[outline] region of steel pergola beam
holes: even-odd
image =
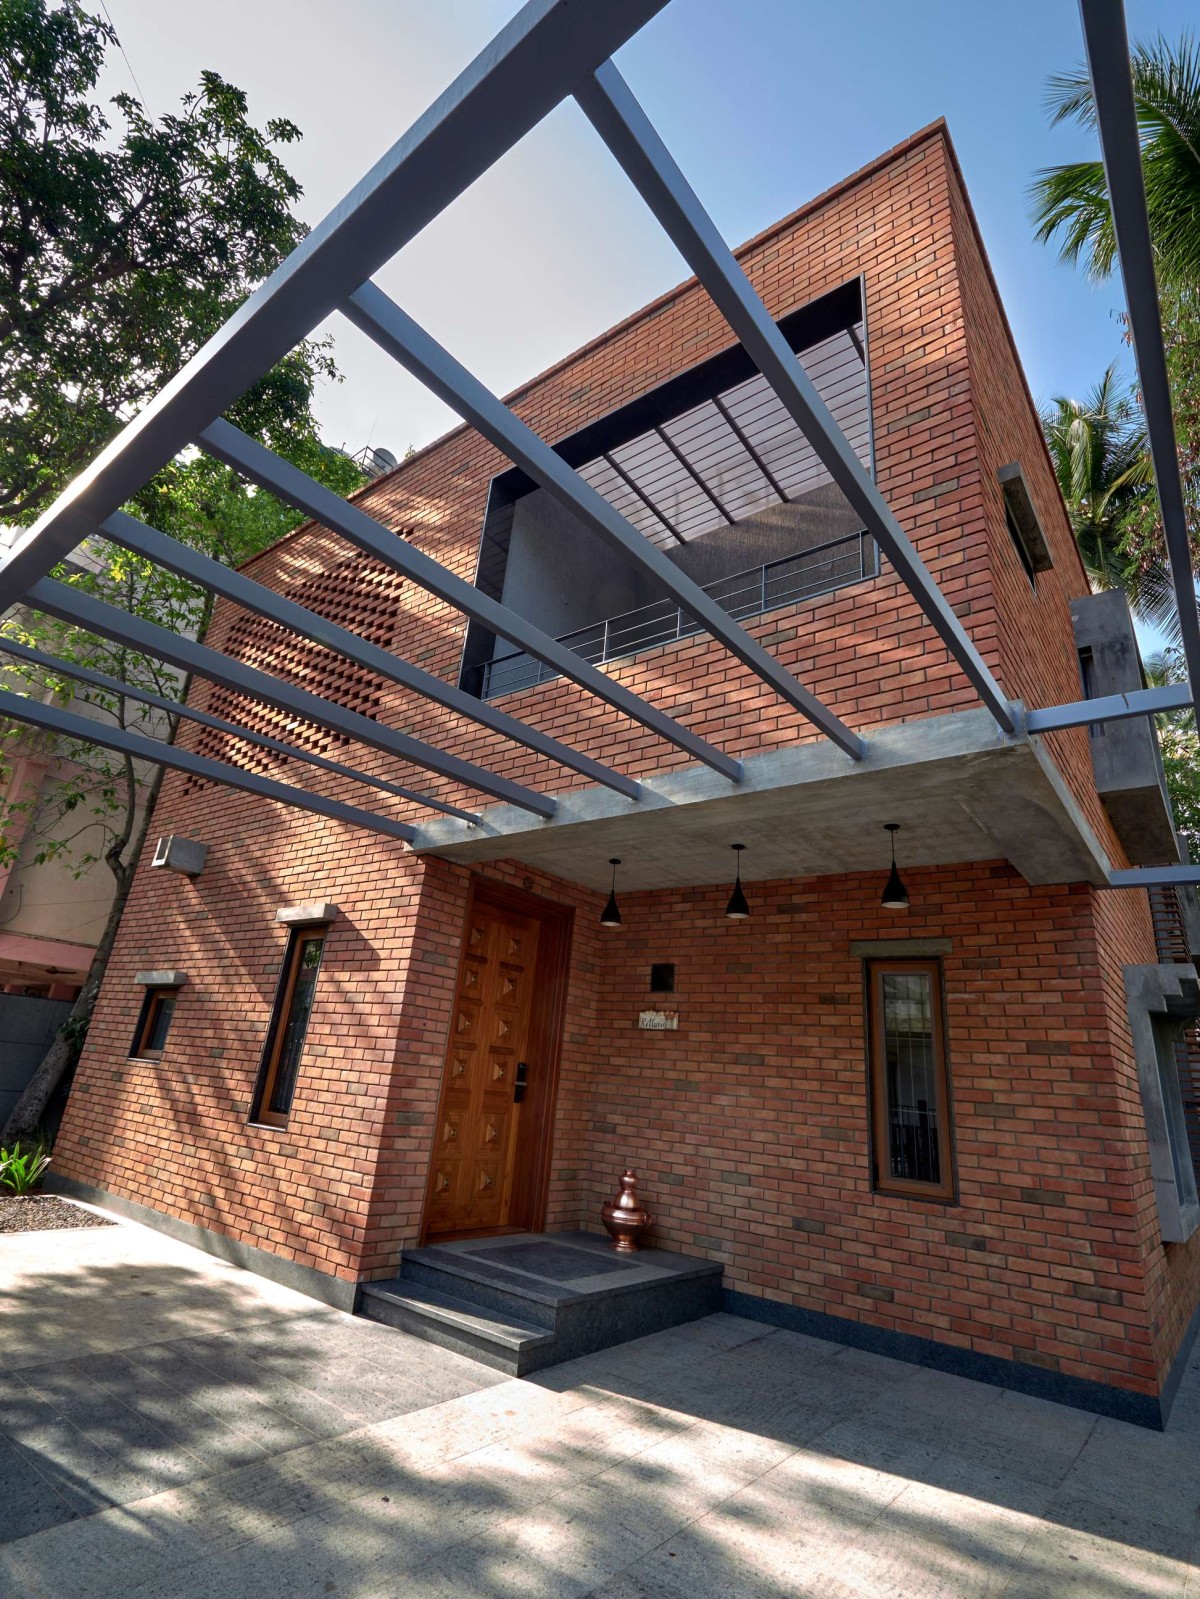
[[[258,775],[139,734],[106,725],[57,707],[0,689],[0,716],[91,745],[96,745],[150,764],[157,764],[317,814],[407,842],[416,835],[414,827],[311,792]]]
[[[1180,864],[1155,867],[1145,867],[1109,871],[1107,882],[1101,886],[1111,888],[1144,888],[1170,886],[1200,885],[1200,864]]]
[[[741,781],[742,764],[640,697],[535,626],[419,550],[352,503],[346,501],[221,418],[201,431],[195,441],[207,452],[353,544],[541,662],[732,781]]]
[[[601,64],[667,3],[662,0],[528,0],[527,4],[158,395],[116,437],[13,547],[0,569],[0,613],[81,542],[330,313],[573,91],[580,77]]]
[[[1200,614],[1193,577],[1188,533],[1145,192],[1123,0],[1079,0],[1099,136],[1151,454],[1188,675],[1193,691],[1193,705],[1200,718]]]
[[[755,640],[703,590],[636,529],[542,439],[370,281],[358,288],[341,308],[348,319],[458,413],[592,531],[646,573],[706,631],[852,758],[860,759],[865,752],[865,743]]]
[[[242,694],[472,788],[545,817],[553,815],[557,803],[550,798],[300,688],[199,643],[105,603],[47,577],[34,584],[26,594],[27,603],[70,624],[128,646]]]
[[[1027,712],[1025,722],[1028,733],[1047,733],[1062,729],[1165,713],[1192,708],[1193,700],[1190,684],[1174,684],[1138,690]]]
[[[124,513],[116,511],[101,527],[105,536],[162,567],[351,660],[357,664],[635,800],[641,792],[639,783],[444,681],[371,642]]]
[[[220,717],[127,683],[106,673],[55,657],[11,639],[0,637],[0,667],[4,656],[10,656],[49,671],[132,700],[315,768],[352,779],[403,799],[471,823],[479,822],[477,814],[438,799],[390,782],[262,733],[256,732]]]
[[[718,231],[611,60],[578,84],[574,94],[586,115],[725,318],[830,475],[885,553],[951,654],[1003,731],[1017,732],[1016,712],[841,430]]]

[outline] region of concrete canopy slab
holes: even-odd
[[[1108,866],[1104,851],[1039,740],[1003,733],[982,709],[904,724],[873,733],[864,760],[854,762],[826,742],[789,747],[746,759],[744,781],[736,786],[704,767],[688,767],[642,778],[643,798],[632,803],[603,788],[583,788],[560,796],[554,817],[538,822],[510,805],[487,808],[475,826],[440,818],[419,829],[413,850],[466,864],[511,858],[599,891],[608,890],[611,856],[621,857],[620,886],[627,891],[717,884],[732,878],[731,843],[743,843],[742,876],[749,881],[816,876],[885,868],[890,855],[884,823],[900,823],[899,854],[904,867],[1006,858],[1032,884],[1106,881]]]

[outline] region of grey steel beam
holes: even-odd
[[[575,92],[579,104],[811,445],[819,459],[886,554],[922,610],[999,725],[1010,734],[1017,730],[1015,711],[846,438],[733,255],[611,60],[581,82]]]
[[[0,638],[0,667],[4,656],[11,656],[62,676],[66,676],[113,694],[123,696],[174,716],[239,739],[282,756],[336,775],[348,777],[392,795],[471,823],[478,823],[479,815],[438,799],[392,783],[185,704],[132,685],[108,674],[55,657],[7,638]]]
[[[855,760],[865,754],[865,743],[756,641],[702,589],[641,534],[544,441],[372,283],[364,283],[342,308],[345,315],[588,527],[648,575],[709,634]]]
[[[0,612],[19,600],[30,584],[44,575],[325,318],[366,277],[376,271],[568,95],[579,80],[623,44],[666,4],[664,0],[531,0],[230,319],[54,503],[34,527],[15,544],[0,569]]]
[[[308,721],[544,817],[554,814],[556,802],[552,799],[284,681],[276,679],[240,661],[45,577],[28,589],[26,603],[72,624],[120,643]]]
[[[206,451],[331,530],[506,640],[732,781],[741,781],[742,765],[574,653],[570,649],[437,562],[351,504],[228,423],[220,419],[201,431],[196,440]]]
[[[384,677],[631,798],[639,798],[640,784],[405,660],[122,512],[116,512],[102,524],[102,531],[115,542],[193,582],[332,650]]]
[[[1100,886],[1110,888],[1147,888],[1161,886],[1175,886],[1200,885],[1200,864],[1180,864],[1155,867],[1145,867],[1110,871],[1107,882]]]
[[[103,724],[52,705],[47,705],[0,689],[0,716],[108,749],[140,761],[173,769],[407,842],[413,838],[416,830],[412,826],[367,812],[359,808],[210,759],[145,736]]]
[[[1185,683],[1145,689],[1047,708],[1027,711],[1025,722],[1026,730],[1031,733],[1046,733],[1062,729],[1189,709],[1193,702],[1191,687]]]
[[[1079,0],[1100,141],[1151,454],[1188,675],[1200,716],[1200,609],[1197,602],[1175,430],[1143,176],[1139,130],[1133,90],[1125,15],[1122,0]]]

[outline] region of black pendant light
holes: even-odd
[[[895,835],[900,829],[900,824],[890,823],[884,825],[891,837],[891,869],[880,902],[882,908],[893,910],[907,910],[909,906],[909,896],[898,871],[895,856]]]
[[[740,881],[740,854],[746,847],[741,843],[730,846],[737,856],[737,869],[734,886],[725,911],[726,919],[739,920],[749,918],[750,908]]]
[[[618,929],[622,924],[622,919],[615,892],[615,883],[616,869],[621,863],[620,858],[610,858],[610,864],[613,868],[611,889],[607,902],[599,919],[599,926]]]

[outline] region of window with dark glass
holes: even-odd
[[[263,1070],[254,1119],[269,1125],[284,1125],[290,1112],[313,1004],[327,929],[321,927],[294,932],[288,947],[274,1014],[265,1049]]]
[[[874,1181],[878,1191],[949,1199],[954,1189],[950,1127],[949,1086],[943,1019],[943,1000],[940,965],[934,960],[868,962],[868,1016]]]
[[[149,988],[146,992],[130,1052],[131,1057],[156,1060],[162,1056],[177,1000],[177,989]]]

